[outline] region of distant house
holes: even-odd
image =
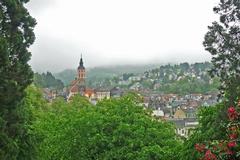
[[[185,109],[184,110],[185,114],[186,112],[186,117],[189,118],[196,118],[196,115],[197,109],[190,107]]]
[[[159,83],[155,83],[153,87],[154,90],[156,90],[160,88],[161,86],[161,84]]]
[[[188,107],[197,108],[201,105],[199,101],[197,100],[190,100],[187,105]]]
[[[181,77],[180,75],[177,79],[177,81],[179,81],[183,79],[182,75]]]
[[[128,89],[138,91],[142,88],[142,85],[138,82],[135,83]]]
[[[185,127],[185,122],[182,118],[181,120],[172,120],[172,121],[175,125],[176,127],[175,132],[179,135],[183,137],[187,137],[188,133],[187,129]]]
[[[127,81],[123,80],[121,81],[119,81],[118,84],[121,85],[129,85],[130,83],[130,81],[126,80]]]
[[[190,97],[191,99],[199,101],[199,100],[203,99],[203,95],[201,94],[191,94]]]
[[[139,76],[133,76],[128,78],[130,79],[128,80],[133,81],[141,81],[141,77]]]
[[[159,107],[157,110],[153,110],[152,116],[153,115],[154,117],[163,118],[164,117],[164,113]]]
[[[172,116],[171,109],[169,108],[163,108],[164,115],[166,118],[170,118]]]
[[[143,103],[144,107],[149,107],[150,97],[143,97]]]
[[[43,88],[43,95],[46,100],[50,102],[52,102],[52,99],[53,101],[56,97],[57,96],[56,91],[52,90],[48,88]]]
[[[105,98],[108,99],[110,98],[110,91],[109,90],[101,89],[96,89],[95,92],[95,97],[97,100],[101,100]]]
[[[110,92],[110,97],[117,98],[121,97],[124,93],[123,90],[118,87],[115,87],[111,89]]]
[[[94,99],[96,95],[95,92],[95,90],[90,88],[86,88],[84,92],[84,96],[88,97],[90,99]]]
[[[183,137],[188,138],[191,133],[193,129],[197,127],[199,123],[198,123],[197,119],[193,118],[186,118],[182,119],[168,119],[168,121],[173,122],[171,123],[175,124],[176,128],[175,130],[177,134]]]
[[[186,118],[186,113],[180,108],[178,108],[174,114],[173,117],[176,119],[182,119]]]

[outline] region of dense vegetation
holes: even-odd
[[[36,73],[34,75],[34,84],[38,87],[42,88],[46,88],[58,90],[62,90],[64,87],[64,85],[62,81],[58,79],[57,79],[49,72],[45,73],[47,74],[43,73],[42,74]]]
[[[151,67],[155,67],[147,71],[145,70],[139,70],[142,68],[147,70],[148,66],[144,67],[134,66],[136,67],[130,66],[128,71],[126,66],[124,69],[126,70],[117,69],[113,67],[107,68],[102,68],[102,67],[91,69],[87,72],[87,81],[89,87],[98,88],[98,87],[109,88],[109,89],[117,86],[121,88],[128,89],[135,84],[139,83],[142,89],[150,89],[156,92],[165,93],[187,94],[190,93],[201,93],[214,92],[218,91],[218,87],[220,83],[218,78],[211,78],[208,73],[212,66],[210,62],[198,63],[191,64],[187,63],[183,63],[172,65],[163,65],[157,68],[154,66]],[[76,71],[72,70],[66,70],[55,75],[67,84],[68,84],[73,80],[76,75]],[[138,80],[129,80],[133,77],[142,77]],[[122,82],[127,83],[122,85]]]
[[[180,80],[160,86],[158,90],[159,92],[168,93],[173,93],[182,95],[182,94],[186,95],[187,94],[196,93],[200,93],[205,94],[211,92],[218,92],[219,82],[217,78],[213,79],[211,83],[195,78],[190,77],[186,77]]]
[[[196,160],[200,158],[201,156],[195,148],[195,145],[198,143],[213,141],[217,139],[227,138],[226,137],[225,131],[226,132],[224,119],[225,119],[226,115],[223,115],[219,112],[224,109],[224,105],[225,104],[221,103],[214,106],[201,108],[198,114],[199,127],[196,128],[193,133],[189,138],[189,139],[185,141],[182,149],[181,156],[180,156],[182,160]]]
[[[1,0],[0,3],[0,76],[0,145],[0,159],[5,160],[26,159],[30,159],[32,144],[31,138],[28,134],[28,115],[24,107],[22,100],[24,96],[24,90],[32,81],[33,74],[28,62],[30,60],[31,54],[28,49],[35,39],[33,29],[36,23],[34,19],[29,14],[24,5],[28,0]]]
[[[240,37],[240,4],[239,0],[221,0],[218,6],[213,9],[215,13],[219,14],[220,18],[220,22],[213,22],[212,26],[209,26],[209,30],[205,36],[204,46],[206,50],[210,52],[213,57],[212,60],[213,67],[211,70],[211,75],[219,78],[221,83],[220,89],[222,94],[223,102],[215,107],[213,108],[204,108],[199,114],[200,125],[199,126],[189,140],[186,141],[184,146],[183,154],[187,155],[193,152],[194,159],[215,160],[219,159],[232,160],[236,160],[240,159],[240,82],[240,47],[239,43]],[[192,156],[188,156],[188,158],[184,157],[183,159],[192,159]],[[195,145],[196,152],[191,151]]]
[[[118,86],[124,88],[131,88],[135,84],[139,83],[141,89],[150,89],[153,91],[161,93],[189,94],[190,93],[201,93],[214,92],[218,91],[218,87],[220,83],[218,78],[211,78],[208,73],[212,66],[211,63],[206,62],[204,63],[197,63],[191,64],[187,63],[183,63],[176,65],[164,65],[154,69],[145,72],[141,74],[126,73],[121,76],[108,80],[107,79],[103,82],[102,86]],[[140,77],[140,80],[131,80],[130,81],[131,77]],[[121,85],[122,81],[124,81],[128,84],[125,85]]]
[[[48,103],[43,99],[40,91],[33,85],[29,86],[34,78],[30,67],[27,63],[31,55],[28,49],[34,40],[33,29],[35,22],[23,5],[29,0],[1,0],[0,5],[0,75],[0,159],[7,160],[68,159],[148,159],[154,159],[173,160],[177,159],[188,160],[196,159],[211,160],[223,159],[228,160],[240,160],[240,96],[240,61],[239,56],[240,50],[239,46],[240,34],[240,0],[221,0],[219,5],[213,10],[220,15],[220,22],[214,22],[205,37],[204,46],[213,56],[213,67],[210,73],[220,79],[223,101],[215,106],[200,109],[198,115],[200,123],[189,138],[182,143],[175,135],[174,126],[167,122],[158,120],[151,116],[151,112],[141,106],[142,99],[134,94],[129,94],[118,99],[101,100],[95,107],[84,97],[76,96],[68,103],[61,99],[56,99],[53,103]],[[188,77],[182,70],[194,69],[193,74],[201,77],[202,69],[197,69],[186,64],[182,64],[179,68],[175,66],[166,66],[171,70],[159,70],[146,73],[146,77],[157,77],[161,82],[172,83],[175,75]],[[177,73],[164,79],[165,75],[176,69]],[[48,74],[50,84],[55,81],[52,75]],[[181,82],[185,78],[180,78],[179,83],[184,86],[185,81]],[[131,74],[126,74],[123,79],[128,80]],[[198,67],[202,68],[201,63]]]
[[[212,66],[210,63],[207,62],[203,63],[196,63],[192,64],[184,63],[177,65],[170,66],[170,65],[165,66],[161,66],[160,68],[149,71],[151,72],[146,72],[144,73],[151,77],[151,79],[156,79],[156,82],[160,84],[160,86],[157,90],[164,93],[188,94],[191,93],[199,93],[216,92],[218,88],[219,84],[219,82],[218,78],[211,78],[208,73]]]
[[[118,99],[103,100],[94,106],[86,99],[76,95],[71,102],[67,103],[62,99],[57,99],[51,104],[46,104],[39,96],[39,91],[33,86],[28,89],[27,100],[32,107],[32,112],[36,118],[32,126],[32,134],[38,141],[36,145],[38,149],[38,159],[67,159],[71,160],[82,159],[163,159],[176,159],[179,155],[178,151],[181,147],[181,143],[177,138],[174,131],[174,126],[167,122],[157,120],[152,117],[150,111],[146,110],[140,105],[141,100],[136,94],[130,94]]]
[[[234,100],[235,102],[236,97],[240,95],[240,53],[240,4],[239,0],[221,0],[218,6],[214,7],[214,12],[220,16],[220,22],[213,22],[211,26],[208,26],[209,30],[205,36],[204,45],[205,49],[213,56],[212,61],[213,67],[211,71],[212,76],[216,76],[220,78],[221,84],[222,94],[226,96],[233,105]]]

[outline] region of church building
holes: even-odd
[[[92,95],[93,97],[94,91],[90,89],[87,89],[86,86],[86,70],[83,63],[83,59],[82,56],[81,56],[78,68],[77,69],[77,77],[72,81],[68,90],[68,94],[67,98],[68,102],[70,100],[72,96],[79,94],[83,96],[87,96],[89,99]],[[85,94],[87,93],[88,95]]]
[[[83,59],[82,56],[81,56],[78,68],[77,69],[77,77],[71,83],[69,89],[68,87],[68,92],[67,101],[68,101],[75,95],[79,95],[87,97],[91,101],[95,101],[100,100],[106,98],[110,98],[110,91],[102,90],[96,90],[89,88],[86,87],[86,70],[83,63]]]

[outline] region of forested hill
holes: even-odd
[[[150,89],[154,91],[168,93],[176,93],[180,94],[191,93],[204,93],[208,92],[217,91],[219,84],[218,79],[212,79],[209,75],[208,71],[212,67],[211,63],[207,62],[197,63],[191,64],[187,63],[160,65],[132,66],[119,66],[99,67],[87,69],[87,82],[89,87],[100,87],[109,88],[117,86],[121,88],[130,89]],[[66,70],[55,74],[55,77],[63,81],[66,86],[76,77],[76,70]]]
[[[195,64],[184,63],[172,65],[164,65],[156,67],[153,69],[143,71],[140,73],[127,72],[123,74],[116,76],[112,78],[107,78],[101,81],[97,81],[94,79],[90,79],[88,83],[92,87],[102,87],[109,88],[117,86],[121,88],[130,89],[136,90],[149,89],[153,91],[164,93],[174,93],[178,94],[195,93],[200,93],[213,92],[217,91],[219,84],[218,79],[214,78],[214,79],[210,77],[208,72],[211,67],[211,63],[207,62],[202,63],[193,63]]]
[[[218,79],[216,78],[211,78],[209,74],[209,71],[212,66],[212,64],[208,62],[204,62],[206,63],[193,63],[195,64],[182,63],[178,65],[169,65],[161,66],[158,68],[148,71],[145,72],[141,81],[142,86],[146,88],[147,87],[151,88],[154,90],[166,93],[175,93],[179,94],[196,93],[203,93],[217,91],[218,86],[220,85]]]
[[[58,79],[57,79],[53,76],[51,72],[46,72],[48,73],[41,73],[43,74],[35,73],[34,76],[34,83],[37,87],[44,88],[48,88],[58,90],[62,90],[64,87],[64,85],[62,81]]]
[[[121,75],[125,73],[132,73],[136,74],[143,73],[144,71],[152,69],[157,67],[159,65],[155,65],[153,64],[151,65],[126,65],[122,66],[120,65],[112,66],[108,66],[91,68],[87,68],[87,81],[102,81],[106,79]],[[70,83],[76,76],[76,69],[67,69],[61,72],[53,74],[58,79],[59,79],[66,85],[70,84]]]

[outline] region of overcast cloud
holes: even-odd
[[[133,64],[137,64],[177,62],[182,62],[186,61],[190,62],[210,60],[210,54],[205,51],[202,45],[204,35],[207,31],[207,26],[218,17],[212,12],[212,8],[217,4],[218,0],[121,0],[31,0],[27,7],[33,17],[35,17],[38,23],[35,29],[36,37],[37,38],[34,44],[31,48],[32,56],[31,64],[34,70],[41,71],[60,71],[64,69],[77,67],[81,53],[83,53],[84,60],[87,67],[91,67],[103,65]]]

